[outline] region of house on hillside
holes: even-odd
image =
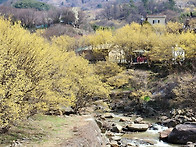
[[[148,21],[151,25],[158,24],[166,25],[166,15],[147,15],[146,17],[146,21]]]
[[[126,59],[125,52],[121,49],[114,49],[116,50],[111,50],[108,55],[109,61],[119,63],[126,63]]]
[[[147,63],[147,58],[144,54],[148,52],[144,50],[137,50],[133,51],[132,58],[131,56],[132,61],[130,61],[130,56],[126,55],[124,51],[120,47],[116,45],[117,46],[113,46],[110,44],[103,44],[95,47],[89,46],[81,48],[76,49],[75,53],[83,57],[88,60],[92,63],[96,62],[97,61],[105,61],[107,57],[110,60],[108,61],[119,63],[125,63],[138,64]]]

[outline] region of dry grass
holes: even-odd
[[[52,116],[40,115],[36,115],[33,117],[29,118],[29,119],[19,123],[11,128],[9,132],[5,134],[1,134],[0,137],[0,146],[4,147],[9,145],[16,141],[20,143],[24,146],[30,146],[37,147],[41,146],[44,147],[55,146],[61,143],[65,140],[72,137],[73,135],[72,127],[74,124],[74,122],[78,122],[77,117],[66,117]]]

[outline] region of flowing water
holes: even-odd
[[[169,128],[159,125],[155,123],[156,121],[152,119],[144,119],[144,121],[151,123],[153,127],[150,127],[147,131],[143,132],[128,132],[123,135],[121,140],[122,144],[127,144],[131,146],[146,147],[180,147],[180,145],[169,144],[160,140],[159,139],[159,133]],[[122,126],[124,126],[126,125],[125,122],[119,122],[119,119],[125,117],[121,114],[115,114],[113,119],[110,120]],[[136,116],[133,116],[129,118],[133,121],[135,120]]]
[[[137,132],[125,134],[122,136],[123,140],[128,142],[129,144],[136,145],[140,147],[152,146],[159,147],[178,147],[178,145],[169,144],[160,140],[159,139],[159,132],[163,132],[161,131],[168,129],[167,127],[163,127],[163,126],[157,124],[153,124],[154,128],[156,128],[156,130],[155,130],[151,128],[150,127],[147,131],[143,132]]]

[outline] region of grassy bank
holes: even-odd
[[[72,127],[77,120],[75,117],[66,117],[52,116],[40,115],[36,115],[24,121],[20,122],[11,128],[8,133],[0,135],[0,146],[4,147],[14,143],[20,143],[25,146],[54,146],[59,144],[57,143],[61,143],[66,139],[71,138],[73,134],[72,130],[71,132]]]

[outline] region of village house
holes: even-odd
[[[146,17],[146,21],[148,21],[151,25],[158,24],[166,25],[166,15],[147,15]]]
[[[111,50],[108,55],[109,61],[119,63],[126,63],[126,60],[124,51],[121,49],[114,49],[116,50]]]
[[[125,53],[122,49],[119,48],[119,46],[113,46],[110,44],[103,44],[95,47],[89,46],[81,48],[78,48],[76,51],[77,54],[84,57],[84,58],[88,60],[92,63],[98,61],[105,61],[107,59],[112,62],[121,63],[127,63],[127,61]],[[139,64],[143,63],[147,63],[147,58],[143,55],[148,51],[142,50],[136,50],[132,53],[134,53],[131,63],[134,64],[140,63]],[[101,49],[101,53],[100,51]]]

